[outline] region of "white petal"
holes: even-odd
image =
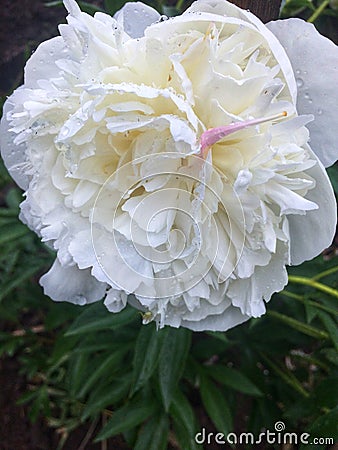
[[[25,88],[39,88],[37,81],[41,80],[48,80],[58,78],[60,75],[60,70],[56,64],[57,60],[66,58],[68,51],[62,37],[58,36],[42,43],[38,47],[29,59],[26,64],[24,72],[25,72]]]
[[[285,246],[278,244],[277,251],[272,257],[267,266],[260,267],[256,267],[254,273],[250,278],[234,280],[230,285],[227,294],[231,299],[233,305],[240,308],[243,314],[254,317],[258,317],[265,313],[265,305],[263,300],[269,301],[273,293],[281,291],[288,282],[288,278],[285,265],[288,261],[288,255]]]
[[[316,117],[313,122],[307,125],[310,131],[311,146],[325,167],[332,165],[338,158],[337,133],[338,101],[338,91],[337,87],[338,75],[338,47],[332,42],[318,33],[313,25],[296,18],[271,22],[267,26],[276,36],[284,47],[289,57],[296,76],[298,88],[297,107],[299,114],[312,114]]]
[[[203,331],[207,330],[214,331],[225,331],[238,325],[248,320],[250,317],[242,314],[239,308],[229,306],[222,314],[209,316],[202,320],[198,321],[182,321],[180,325],[184,327],[188,328],[194,331]]]
[[[104,302],[104,304],[109,311],[115,313],[120,312],[126,306],[127,302],[127,294],[123,291],[121,291],[111,288],[108,292]]]
[[[337,207],[334,193],[330,181],[322,164],[318,160],[318,164],[308,170],[307,173],[316,180],[316,187],[308,192],[306,196],[307,199],[316,203],[319,207],[317,210],[309,211],[304,216],[298,215],[292,215],[288,216],[291,244],[291,263],[295,265],[302,263],[303,261],[312,259],[320,253],[326,248],[330,246],[335,235],[337,219]],[[314,153],[309,149],[312,154]]]
[[[145,29],[160,18],[160,14],[156,10],[145,4],[141,2],[129,2],[124,5],[122,9],[117,12],[114,16],[118,23],[120,23],[128,35],[133,38],[139,38],[143,36]]]
[[[266,40],[273,54],[278,62],[283,73],[292,97],[295,102],[296,96],[296,85],[291,65],[284,48],[266,26],[261,21],[261,20],[249,11],[240,8],[227,1],[221,0],[199,0],[194,2],[179,19],[189,17],[191,12],[199,13],[202,12],[210,13],[216,15],[223,16],[223,21],[227,23],[227,17],[232,18],[237,18],[254,26],[262,35]],[[202,21],[207,14],[203,14],[198,19]],[[212,23],[212,17],[208,18]],[[193,20],[192,16],[189,20]]]
[[[61,266],[57,258],[49,271],[49,272],[42,276],[40,280],[40,284],[44,289],[44,293],[55,301],[67,301],[76,304],[82,305],[100,300],[104,296],[106,288],[106,284],[98,281],[92,276],[89,269],[81,270],[76,266]]]
[[[69,13],[71,15],[75,17],[79,16],[81,13],[81,11],[78,5],[75,0],[64,0],[63,2],[65,7]]]
[[[0,126],[0,141],[1,155],[7,169],[14,180],[22,190],[27,190],[31,177],[26,174],[27,169],[26,152],[26,147],[25,143],[17,144],[14,143],[15,133],[9,131],[10,125],[6,117],[7,115],[13,108],[14,97],[13,96],[5,102],[3,109],[3,114]]]

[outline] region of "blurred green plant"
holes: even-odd
[[[205,427],[211,432],[251,432],[257,436],[262,428],[273,430],[276,422],[282,420],[289,432],[309,432],[311,436],[338,438],[336,395],[338,389],[337,274],[337,257],[319,257],[298,267],[291,267],[288,288],[273,297],[265,317],[253,320],[225,333],[215,332],[193,333],[188,330],[168,328],[156,330],[154,324],[142,325],[141,315],[129,306],[119,314],[110,314],[100,302],[83,307],[63,303],[55,303],[43,295],[37,280],[53,261],[53,254],[18,218],[21,191],[13,186],[4,166],[0,163],[0,185],[2,206],[0,210],[0,313],[0,356],[17,358],[27,382],[27,391],[19,402],[28,405],[32,422],[43,416],[60,434],[58,450],[62,449],[71,431],[86,423],[89,437],[101,442],[121,433],[129,447],[135,450],[155,450],[168,449],[195,450],[202,447],[194,441],[195,434]],[[316,22],[337,16],[337,12],[327,1],[287,0],[282,12],[282,17],[301,16]],[[150,4],[166,14],[175,14],[188,6],[184,2],[168,5],[157,2]],[[122,2],[105,0],[105,9],[112,14],[122,6]],[[328,171],[337,193],[338,169],[335,165]],[[92,13],[99,9],[89,3],[79,2],[82,9]],[[325,449],[324,445],[311,445],[312,449]],[[61,3],[57,1],[45,4],[52,7]],[[100,422],[105,424],[98,430]]]

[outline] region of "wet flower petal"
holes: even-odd
[[[338,76],[338,48],[334,43],[320,34],[313,25],[296,18],[270,22],[267,26],[276,36],[284,47],[290,59],[296,77],[298,94],[297,95],[297,109],[300,114],[313,114],[315,120],[308,125],[311,139],[310,143],[313,150],[325,167],[332,165],[338,159],[337,138],[338,94],[337,84]]]
[[[1,151],[5,163],[16,182],[27,192],[19,217],[58,253],[51,270],[40,279],[46,294],[55,300],[85,304],[104,298],[109,311],[118,312],[129,303],[144,312],[144,323],[154,319],[159,326],[182,326],[197,330],[225,330],[265,312],[265,306],[274,292],[282,290],[287,281],[285,265],[313,257],[330,244],[336,223],[334,195],[324,169],[308,146],[309,132],[305,126],[313,119],[312,115],[299,115],[296,106],[297,87],[293,70],[284,48],[274,34],[253,15],[225,1],[198,0],[181,16],[160,22],[158,12],[141,3],[127,3],[114,18],[102,13],[91,16],[81,12],[74,0],[65,0],[69,24],[60,26],[60,36],[42,44],[26,64],[25,82],[6,102],[1,127]]]

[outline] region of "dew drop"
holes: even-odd
[[[304,82],[302,78],[297,78],[296,81],[298,87],[301,88],[304,84]]]
[[[296,71],[297,76],[298,74],[299,76],[301,72],[298,68]]]
[[[87,302],[86,297],[85,297],[82,295],[76,295],[74,299],[75,300],[74,303],[83,306],[81,305],[85,305]]]
[[[61,134],[62,137],[66,137],[69,133],[70,131],[68,127],[64,126],[63,127],[60,134]]]
[[[323,112],[322,109],[318,109],[317,112],[318,115],[322,115]]]

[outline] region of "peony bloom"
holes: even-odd
[[[272,22],[266,26],[255,16],[223,0],[198,0],[181,16],[166,20],[151,8],[141,3],[128,3],[113,18],[100,12],[93,17],[81,12],[74,0],[64,0],[68,12],[68,25],[59,25],[60,36],[41,44],[25,66],[25,82],[6,102],[1,127],[1,148],[4,161],[13,178],[25,192],[20,218],[57,252],[52,269],[40,279],[45,293],[56,301],[68,301],[82,305],[105,298],[105,305],[111,312],[118,312],[129,303],[144,312],[145,321],[154,320],[161,326],[187,327],[193,330],[226,330],[249,319],[264,314],[266,302],[287,284],[286,265],[300,263],[317,255],[332,242],[336,223],[336,206],[333,191],[323,165],[331,165],[337,158],[335,121],[337,117],[337,89],[338,51],[334,44],[318,34],[313,26],[297,19]]]

